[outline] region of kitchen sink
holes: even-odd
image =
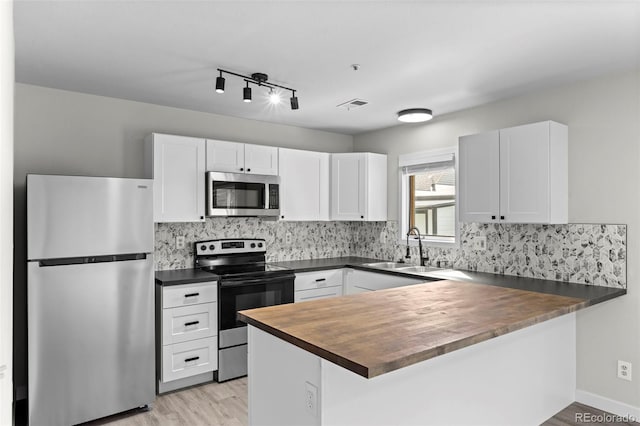
[[[437,271],[442,271],[442,268],[433,267],[421,266],[412,266],[408,267],[400,267],[396,269],[399,271],[410,273],[425,273]]]
[[[368,267],[386,269],[394,269],[403,268],[407,266],[407,264],[405,263],[389,262],[375,262],[377,263],[373,263],[363,264],[363,266]]]

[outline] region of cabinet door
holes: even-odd
[[[210,337],[164,346],[162,349],[162,363],[161,378],[162,382],[166,382],[207,372],[217,370],[218,366],[218,358],[217,337]]]
[[[317,152],[287,149],[280,148],[279,153],[279,162],[281,203],[280,208],[282,220],[303,221],[329,220],[329,154]]]
[[[544,223],[549,221],[549,122],[538,123],[500,130],[500,213],[502,221],[513,223]]]
[[[244,144],[244,157],[245,173],[268,175],[278,175],[278,148],[276,147],[248,144]]]
[[[294,302],[296,303],[333,297],[341,296],[343,291],[341,285],[336,287],[330,287],[314,289],[298,291],[294,292]]]
[[[367,185],[366,196],[366,210],[365,220],[374,221],[387,221],[387,156],[383,154],[371,153],[366,153],[366,181]]]
[[[365,219],[365,197],[366,187],[365,183],[366,175],[366,159],[363,153],[350,153],[346,154],[331,154],[331,220],[361,220]]]
[[[500,145],[498,131],[459,137],[459,184],[458,188],[459,218],[460,222],[492,222],[499,221],[500,202],[499,197],[500,173]]]
[[[373,272],[344,268],[344,293],[347,295],[399,287],[417,284],[425,282],[425,279],[396,276],[389,274]]]
[[[245,170],[245,157],[244,144],[240,143],[208,139],[206,142],[206,171],[230,172],[243,173]]]
[[[328,270],[310,272],[296,273],[294,287],[296,292],[304,290],[321,289],[327,287],[335,287],[337,286],[342,287],[343,283],[343,269],[332,269]]]
[[[155,134],[150,138],[154,185],[154,222],[191,222],[204,221],[205,173],[205,139],[168,135]]]
[[[217,323],[217,303],[206,303],[202,304],[173,308],[163,309],[162,314],[162,344],[166,345],[188,341],[202,338],[215,336],[218,330]]]

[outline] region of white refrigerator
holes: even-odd
[[[67,425],[79,423],[135,408],[148,406],[155,400],[154,307],[154,282],[153,251],[154,241],[152,180],[140,179],[39,175],[27,175],[28,339],[28,409],[30,425]]]

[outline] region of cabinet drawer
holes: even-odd
[[[333,287],[329,287],[325,288],[313,289],[298,291],[294,292],[294,302],[302,302],[312,300],[322,299],[332,297],[341,296],[343,292],[342,286],[337,286]]]
[[[164,346],[162,350],[162,382],[166,382],[207,372],[217,370],[217,342],[216,337],[208,337],[210,338],[201,339]]]
[[[217,303],[210,303],[164,309],[162,330],[163,330],[162,344],[165,345],[209,337],[217,335]]]
[[[215,302],[217,299],[217,283],[215,281],[203,283],[180,285],[167,287],[163,287],[163,299],[162,308],[168,308],[192,305],[211,302]]]
[[[295,279],[295,289],[296,291],[330,287],[338,286],[342,286],[342,269],[332,269],[334,270],[317,271],[313,272],[297,273]]]

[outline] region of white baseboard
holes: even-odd
[[[576,403],[577,402],[614,414],[623,417],[629,418],[634,421],[640,421],[640,407],[636,407],[631,405],[578,389],[575,394]]]

